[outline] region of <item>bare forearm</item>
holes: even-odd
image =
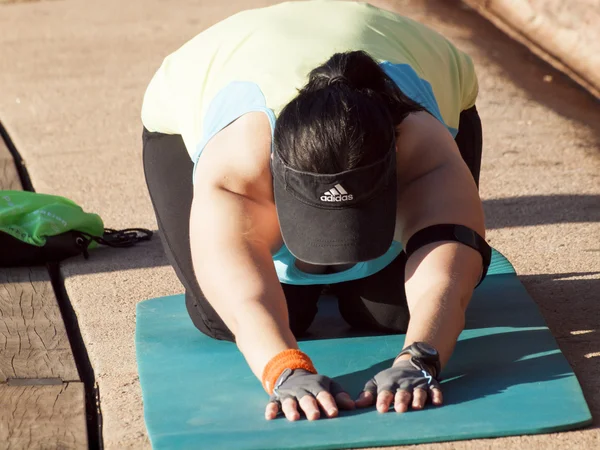
[[[236,217],[245,217],[252,212],[244,201],[227,193],[217,191],[210,193],[212,204],[218,204],[219,208],[213,208],[211,220],[207,220],[202,208],[192,208],[191,227],[192,232],[190,237],[195,273],[204,295],[234,335],[239,349],[243,354],[254,374],[260,379],[265,365],[276,354],[288,348],[297,348],[297,343],[289,327],[286,301],[275,271],[268,246],[255,238],[244,220],[235,220]]]
[[[417,341],[427,342],[435,347],[440,354],[442,367],[447,363],[453,351],[459,335],[464,327],[466,309],[481,270],[481,258],[477,252],[460,244],[433,244],[414,254],[408,262],[406,272],[406,293],[411,316],[406,338],[405,346]]]
[[[460,302],[450,295],[437,295],[427,298],[423,298],[415,302],[415,306],[411,310],[411,317],[405,341],[405,347],[415,342],[426,342],[435,347],[439,351],[442,368],[447,363],[453,351],[459,335],[464,328],[465,314]]]
[[[277,320],[258,303],[245,308],[241,308],[239,312],[240,320],[235,334],[237,346],[244,356],[253,372],[259,380],[261,378],[262,372],[269,360],[282,351],[291,348],[299,348],[295,339],[286,321]]]
[[[246,359],[254,374],[260,379],[264,366],[274,355],[288,348],[297,348],[297,343],[289,328],[285,299],[279,283],[269,279],[267,275],[256,269],[256,263],[250,262],[244,263],[239,254],[234,258],[229,258],[225,255],[219,256],[214,252],[205,251],[206,256],[214,255],[213,262],[209,265],[195,264],[198,280],[207,299],[235,336],[238,347]],[[239,272],[235,269],[242,265],[246,270]],[[220,269],[227,266],[227,270]],[[238,276],[233,275],[238,272]]]

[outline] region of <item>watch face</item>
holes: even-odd
[[[419,343],[418,345],[420,350],[425,354],[432,356],[437,356],[438,354],[437,350],[435,348],[428,344],[424,343]]]

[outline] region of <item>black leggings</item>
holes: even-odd
[[[203,333],[217,339],[234,341],[234,336],[203,295],[193,270],[189,236],[189,220],[193,193],[192,186],[192,163],[181,136],[151,132],[143,130],[143,161],[146,180],[166,254],[185,290],[186,307],[195,326]],[[337,297],[341,315],[348,324],[362,331],[405,333],[408,325],[409,315],[404,288],[405,255],[403,251],[392,263],[380,271],[366,278],[328,285],[329,292]],[[317,312],[317,302],[325,285],[291,285],[282,283],[289,313],[290,327],[295,336],[300,337],[309,327]],[[482,150],[481,124],[476,108],[473,107],[461,113],[458,133],[456,141],[462,156],[478,185]]]

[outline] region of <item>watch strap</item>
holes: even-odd
[[[439,357],[439,354],[433,355],[426,355],[421,353],[417,347],[419,343],[416,342],[405,348],[396,356],[395,361],[402,355],[410,354],[412,358],[417,360],[423,364],[433,367],[435,372],[432,375],[437,381],[441,372],[441,365]]]

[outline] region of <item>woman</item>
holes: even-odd
[[[478,88],[471,60],[436,33],[408,19],[368,5],[350,2],[309,1],[288,3],[241,12],[209,28],[166,58],[147,89],[142,112],[145,174],[167,254],[186,290],[186,307],[197,329],[210,336],[235,342],[271,398],[264,415],[270,420],[282,411],[289,420],[297,420],[302,412],[310,419],[336,416],[339,408],[365,407],[376,403],[379,412],[422,408],[429,397],[436,406],[443,403],[438,379],[464,325],[464,312],[476,285],[481,281],[489,264],[490,250],[484,239],[484,220],[477,188],[481,154],[481,125],[474,105]],[[325,285],[338,297],[340,313],[351,326],[364,330],[406,334],[405,347],[392,366],[371,378],[356,402],[325,374],[317,374],[309,356],[298,350],[297,338],[309,327],[317,311],[317,300]]]

